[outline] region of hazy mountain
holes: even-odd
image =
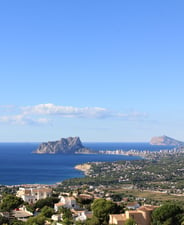
[[[163,135],[164,136],[153,137],[151,138],[150,143],[150,144],[155,145],[168,145],[179,146],[184,145],[184,142],[180,141],[177,140],[167,136]]]

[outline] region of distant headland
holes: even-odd
[[[61,138],[60,140],[54,141],[45,142],[41,144],[40,145],[33,153],[40,154],[93,154],[97,153],[97,152],[85,147],[82,143],[79,137],[69,137],[67,138]],[[177,140],[167,136],[163,135],[163,136],[152,137],[149,143],[152,145],[173,146],[184,146],[184,142],[180,141]],[[100,152],[101,154],[103,153],[101,152]]]
[[[67,138],[61,138],[60,140],[56,141],[51,141],[43,143],[39,146],[37,150],[32,153],[43,154],[89,154],[94,153],[93,151],[88,148],[84,147],[79,137],[69,137]]]
[[[184,142],[180,141],[177,140],[167,136],[163,135],[163,136],[152,137],[150,141],[150,144],[153,145],[167,145],[180,146],[184,146]]]

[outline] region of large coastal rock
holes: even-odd
[[[59,153],[64,154],[76,154],[74,153],[88,154],[92,152],[87,148],[84,147],[79,137],[69,137],[67,138],[62,138],[59,140],[58,141],[54,141],[50,142],[42,143],[34,153],[41,154],[55,154]]]
[[[180,146],[184,146],[184,142],[179,141],[170,137],[164,135],[164,136],[153,137],[150,142],[150,144],[155,145],[167,145]]]

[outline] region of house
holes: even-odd
[[[135,210],[136,209],[140,207],[140,206],[138,202],[129,202],[126,207],[129,209]]]
[[[63,203],[64,203],[64,207],[69,208],[78,208],[76,201],[77,200],[73,197],[66,197],[62,196],[60,199],[60,202]]]
[[[82,194],[78,195],[78,197],[84,200],[92,200],[93,198],[93,196],[88,194]]]
[[[92,217],[92,212],[83,210],[81,211],[75,211],[76,218],[74,219],[77,221],[81,221],[82,222],[86,220],[87,220],[87,219]]]
[[[16,196],[21,198],[26,202],[30,203],[34,203],[39,200],[42,199],[49,197],[51,197],[52,191],[52,189],[50,188],[45,187],[29,188],[24,188],[22,187],[17,191]]]
[[[125,221],[126,221],[126,217],[125,214],[110,214],[109,217],[109,224],[124,225]]]
[[[122,225],[124,225],[125,221],[129,219],[129,218],[133,218],[135,221],[137,225],[150,225],[151,223],[151,214],[156,207],[157,209],[157,206],[143,206],[135,210],[128,210],[123,214],[110,214],[109,217],[109,224]]]
[[[53,215],[52,215],[51,219],[54,221],[61,221],[62,219],[63,214],[55,214]]]
[[[25,207],[17,209],[16,209],[12,211],[12,216],[18,219],[18,220],[25,221],[30,217],[33,216],[33,213],[32,213],[28,211],[27,211]]]
[[[54,208],[55,212],[58,212],[59,208],[65,207],[64,206],[65,204],[61,202],[56,203],[54,204]]]
[[[61,201],[55,204],[54,203],[54,207],[55,211],[58,211],[59,208],[63,207],[71,209],[74,208],[79,208],[79,207],[76,202],[76,199],[74,197],[62,196],[61,196],[60,200]]]

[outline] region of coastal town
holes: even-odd
[[[8,221],[8,219],[14,221],[10,224],[50,224],[55,225],[74,224],[78,225],[83,224],[93,224],[93,222],[95,211],[95,203],[97,208],[102,204],[111,204],[111,209],[105,213],[108,215],[108,221],[106,218],[106,224],[122,224],[134,215],[136,222],[140,221],[142,225],[149,225],[151,220],[151,214],[158,206],[147,204],[143,204],[140,202],[145,200],[138,198],[134,199],[126,197],[121,199],[117,201],[112,200],[110,193],[101,191],[97,188],[93,189],[91,186],[89,190],[83,188],[70,191],[71,192],[58,192],[54,189],[49,186],[33,186],[23,186],[19,187],[15,194],[14,199],[19,199],[19,201],[16,208],[12,209],[11,211],[1,212],[0,221]],[[10,198],[11,196],[10,194],[3,198],[3,202],[1,204],[1,209],[6,208],[7,211],[8,205],[6,202],[9,196],[10,209],[11,207],[11,202]],[[18,206],[19,203],[22,206]],[[5,222],[0,224],[6,224]],[[112,211],[114,213],[109,213]]]
[[[183,166],[184,160],[184,149],[183,144],[163,135],[158,141],[163,143],[179,143],[179,144],[155,151],[147,150],[138,150],[132,149],[127,151],[122,149],[112,150],[102,150],[95,154],[139,156],[124,160],[100,162],[87,162],[83,164],[75,165],[75,169],[83,172],[84,176],[67,179],[52,185],[35,184],[5,185],[0,185],[0,224],[5,225],[117,225],[159,225],[156,223],[160,220],[159,224],[178,225],[182,225],[184,221],[184,210],[183,206],[184,200],[184,170]],[[83,146],[79,137],[70,137],[66,139],[63,138],[58,141],[44,143],[39,146],[36,153],[41,154],[53,154],[57,153],[64,154],[70,153],[75,154],[93,154],[93,151]],[[166,222],[174,219],[174,223],[168,223]],[[163,214],[167,209],[168,215]]]
[[[74,178],[52,185],[42,185],[38,184],[32,185],[24,184],[26,185],[1,186],[0,220],[0,224],[23,225],[43,225],[65,225],[69,224],[82,225],[106,225],[110,224],[125,225],[130,223],[140,225],[150,225],[154,224],[158,210],[163,210],[167,207],[177,209],[178,216],[181,222],[182,209],[184,198],[184,168],[183,170],[184,155],[183,148],[176,148],[178,149],[169,150],[163,153],[162,151],[152,154],[151,157],[147,157],[150,153],[141,159],[137,160],[109,162],[95,162],[78,165],[75,168],[84,172],[85,176],[81,178]]]
[[[68,186],[69,185],[79,185],[83,183],[90,185],[102,185],[108,188],[113,189],[117,189],[126,188],[143,191],[150,191],[171,194],[181,196],[179,195],[184,195],[184,168],[183,170],[184,153],[182,149],[175,151],[168,151],[167,153],[159,152],[154,153],[151,158],[147,159],[143,158],[142,160],[118,161],[114,162],[94,162],[76,166],[77,169],[80,169],[85,172],[85,177],[81,178],[75,178],[67,180],[62,182],[62,185]]]
[[[182,154],[184,151],[184,147],[182,146],[178,147],[174,147],[169,149],[162,149],[158,151],[142,150],[138,150],[134,149],[128,150],[119,149],[115,150],[101,150],[100,149],[99,154],[118,155],[137,156],[147,159],[157,159],[161,157],[171,155],[175,155]]]
[[[184,0],[175,1],[161,0],[132,0],[13,0],[0,0],[0,73],[1,79],[0,100],[0,225],[184,225],[184,106],[183,102],[184,68]]]

